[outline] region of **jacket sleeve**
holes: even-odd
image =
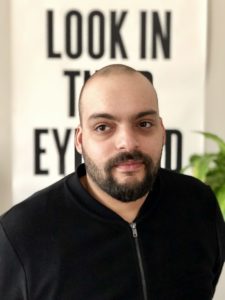
[[[26,282],[25,273],[22,265],[20,262],[18,257],[9,240],[8,239],[3,227],[0,222],[0,300],[28,300],[26,289]]]

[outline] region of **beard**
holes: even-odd
[[[161,156],[156,163],[147,155],[139,151],[127,152],[123,152],[108,160],[105,165],[102,171],[93,161],[87,154],[83,148],[83,156],[86,168],[87,173],[96,185],[102,190],[112,197],[122,202],[130,202],[135,201],[139,199],[149,193],[152,188],[160,166],[160,162]],[[143,178],[139,180],[137,179],[131,182],[119,183],[113,175],[113,169],[117,164],[125,162],[129,160],[138,161],[143,163],[144,167],[144,174]],[[131,173],[127,174],[127,176],[131,176]]]

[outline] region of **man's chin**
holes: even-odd
[[[115,172],[113,175],[113,180],[119,184],[133,183],[134,185],[135,183],[137,184],[143,181],[146,175],[144,171],[138,170],[140,171],[132,171]]]
[[[138,185],[143,181],[144,177],[144,175],[137,174],[133,174],[130,172],[125,172],[116,176],[113,176],[114,181],[119,185],[132,186],[130,187]]]

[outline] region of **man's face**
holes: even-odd
[[[158,113],[158,108],[156,95],[152,86],[143,76],[137,73],[127,74],[113,74],[105,76],[96,76],[86,87],[83,93],[82,100],[82,125],[79,127],[76,138],[76,146],[78,151],[83,155],[87,172],[87,180],[91,181],[96,186],[114,198],[125,202],[137,200],[148,193],[154,180],[160,164],[161,154],[164,141],[165,131]]]

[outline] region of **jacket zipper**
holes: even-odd
[[[144,300],[148,300],[147,292],[147,288],[145,275],[144,270],[142,257],[141,255],[139,242],[138,237],[138,233],[136,225],[136,223],[134,222],[130,224],[131,230],[132,228],[132,233],[135,243],[136,250],[137,254],[138,262],[141,278],[142,288],[143,294],[143,298]]]

